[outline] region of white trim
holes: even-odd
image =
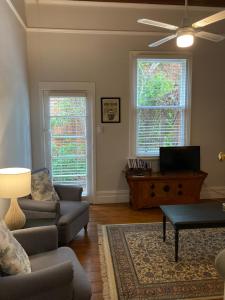
[[[124,203],[128,203],[129,201],[129,190],[112,190],[110,191],[97,191],[96,194],[96,199],[94,203],[95,204],[99,204]],[[202,188],[200,195],[200,199],[214,199],[225,198],[225,186],[212,186],[206,187],[206,186]]]
[[[11,1],[12,0],[6,0],[6,2],[10,8],[11,10],[14,14],[16,18],[25,30],[27,29],[27,28],[24,22],[18,13]]]
[[[112,191],[97,191],[96,194],[95,204],[99,204],[116,203],[125,203],[129,202],[129,191],[127,190],[117,190]]]
[[[48,162],[46,159],[46,151],[45,147],[46,143],[46,131],[45,118],[44,114],[46,110],[44,110],[44,102],[45,104],[44,97],[45,97],[44,93],[47,91],[63,91],[67,92],[78,91],[86,91],[88,100],[92,104],[88,106],[90,110],[89,112],[90,118],[90,122],[89,127],[91,131],[89,138],[90,148],[89,152],[90,162],[90,174],[89,178],[91,178],[90,187],[88,194],[88,200],[95,203],[96,175],[96,146],[95,135],[96,137],[95,128],[95,84],[92,82],[39,82],[39,96],[42,101],[42,106],[41,123],[44,126],[40,129],[42,137],[41,138],[42,143],[41,145],[42,157],[45,158],[45,165],[47,166]]]
[[[174,10],[178,10],[183,11],[185,6],[181,5],[174,5],[158,4],[136,3],[124,3],[114,2],[86,1],[63,0],[39,0],[38,3],[42,5],[54,5],[82,7],[96,7],[117,8],[124,8],[145,9],[159,9]],[[204,11],[209,12],[213,9],[220,11],[219,10],[224,7],[213,7],[193,6],[189,6],[189,10],[191,7],[197,11]],[[36,4],[38,0],[25,0],[25,4]]]
[[[150,31],[144,31],[124,30],[98,30],[92,29],[94,30],[86,29],[78,29],[80,30],[74,29],[69,29],[51,28],[27,28],[27,32],[48,33],[52,33],[71,34],[87,34],[106,35],[118,35],[137,36],[166,36],[169,34],[167,33],[153,31],[149,32]]]
[[[192,56],[190,52],[168,52],[142,51],[130,51],[129,56],[130,88],[129,87],[131,101],[129,103],[129,157],[136,157],[136,124],[135,120],[136,102],[136,62],[138,57],[145,58],[164,58],[187,59],[187,79],[186,100],[185,107],[186,105],[185,116],[185,145],[190,145],[191,119],[191,95],[192,95],[191,91],[192,69]],[[148,156],[145,158],[152,159],[157,159],[157,157]]]

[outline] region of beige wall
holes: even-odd
[[[150,38],[145,36],[77,34],[47,33],[29,33],[28,38],[31,80],[32,102],[31,106],[32,124],[33,164],[35,168],[42,167],[44,163],[41,146],[41,105],[38,95],[38,82],[43,81],[85,81],[96,82],[96,125],[100,123],[100,97],[121,97],[122,112],[120,124],[111,124],[104,125],[103,133],[97,133],[96,139],[97,151],[97,191],[119,191],[128,189],[122,170],[125,165],[128,154],[129,130],[129,51],[138,50],[148,50],[147,45]],[[207,186],[225,186],[225,165],[217,160],[218,151],[225,150],[224,128],[225,88],[224,84],[225,70],[225,43],[216,44],[206,41],[198,40],[192,51],[193,58],[192,118],[191,125],[191,143],[201,146],[202,169],[209,173],[207,181]],[[160,52],[177,51],[172,42],[160,48]]]
[[[28,89],[26,51],[26,33],[17,20],[6,2],[7,1],[0,1],[0,125],[0,168],[13,166],[26,167],[31,167],[30,126],[29,103]],[[0,208],[0,215],[1,213],[1,206]]]

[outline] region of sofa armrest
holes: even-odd
[[[60,297],[55,297],[54,300],[61,299],[62,293],[66,292],[65,299],[72,299],[73,289],[73,272],[72,263],[68,261],[51,267],[27,274],[12,275],[10,276],[0,278],[0,298],[6,300],[16,300],[39,299],[41,300],[43,296],[54,291]],[[60,291],[62,287],[62,292]]]
[[[83,189],[84,188],[76,186],[70,185],[54,185],[54,187],[59,196],[60,200],[66,200],[77,201],[81,201],[81,196]]]
[[[30,228],[17,230],[13,231],[14,236],[22,246],[25,250],[28,255],[33,255],[39,253],[48,251],[53,250],[58,248],[58,236],[57,227],[53,225],[51,226],[34,227]]]
[[[60,203],[57,201],[44,201],[22,198],[18,200],[18,202],[22,210],[34,211],[41,212],[58,212],[60,208]]]

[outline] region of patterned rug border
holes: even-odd
[[[109,243],[108,236],[106,228],[110,226],[117,226],[142,225],[151,223],[158,224],[162,224],[162,222],[151,222],[147,223],[132,223],[116,224],[98,225],[98,241],[100,260],[101,274],[103,285],[103,299],[106,300],[118,300],[118,297],[115,277],[114,275],[114,271],[112,259]],[[223,299],[223,295],[219,296],[205,297],[191,298],[187,298],[181,300],[216,300]]]

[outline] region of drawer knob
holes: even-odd
[[[170,190],[170,186],[169,185],[165,185],[163,188],[163,189],[165,192],[169,192]]]

